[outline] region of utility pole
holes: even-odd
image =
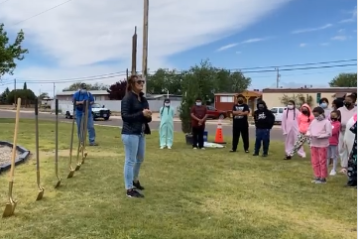
[[[277,71],[276,78],[276,88],[279,88],[280,78],[281,76],[279,72],[279,68],[276,68],[276,73]]]
[[[56,99],[57,98],[56,93],[56,85],[57,84],[53,83],[53,99]]]
[[[132,37],[132,60],[131,71],[131,75],[136,75],[136,71],[137,55],[137,27],[135,27],[135,31],[133,36]],[[128,81],[128,76],[127,79]]]
[[[149,0],[144,0],[144,7],[143,26],[143,46],[142,65],[142,76],[145,81],[147,78],[147,73],[148,65],[147,67],[148,53],[148,29],[149,9]],[[143,88],[143,92],[145,96],[146,94],[147,88],[145,83],[144,85]]]

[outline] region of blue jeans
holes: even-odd
[[[263,145],[263,154],[268,154],[269,147],[270,141],[270,129],[256,129],[256,134],[255,149],[254,153],[258,155],[261,147],[261,141]]]
[[[94,123],[92,114],[89,114],[88,117],[87,126],[89,142],[90,144],[95,142],[95,134]],[[79,140],[81,140],[81,121],[84,115],[85,114],[76,114],[76,118],[77,130]]]
[[[133,188],[133,181],[134,181],[138,180],[140,168],[142,163],[144,159],[145,147],[145,135],[132,135],[122,134],[122,140],[124,145],[125,153],[124,175],[125,187],[127,190]]]

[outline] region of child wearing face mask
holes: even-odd
[[[171,150],[173,144],[174,126],[174,110],[170,105],[170,99],[165,99],[164,102],[164,106],[160,108],[160,125],[159,129],[160,139],[160,149],[164,149],[166,147]]]
[[[329,146],[327,150],[327,166],[328,168],[331,161],[333,165],[332,171],[331,169],[330,175],[332,176],[336,175],[337,171],[337,167],[339,155],[338,150],[339,137],[341,125],[340,120],[340,116],[339,111],[336,111],[336,110],[331,112],[330,119],[332,130],[332,134],[330,138],[329,139]]]
[[[324,109],[324,113],[326,118],[329,119],[330,119],[330,114],[332,110],[329,107],[329,102],[327,98],[321,98],[319,102],[319,106]]]
[[[324,116],[324,111],[321,107],[317,107],[313,109],[314,118],[312,121],[306,134],[311,140],[310,144],[311,152],[311,160],[312,166],[314,173],[315,179],[311,182],[318,184],[326,183],[327,173],[327,149],[330,144],[329,140],[332,135],[332,126],[329,120]]]
[[[311,123],[314,118],[312,114],[310,106],[307,104],[303,104],[301,108],[301,112],[298,116],[298,120],[299,134],[292,150],[285,158],[286,160],[290,160],[298,151],[306,143],[310,144],[310,139],[306,134],[309,127]],[[305,155],[301,156],[305,158]]]

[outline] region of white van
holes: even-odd
[[[287,108],[285,107],[273,107],[272,109],[271,107],[271,112],[274,114],[275,118],[275,123],[277,124],[281,124],[284,110]]]

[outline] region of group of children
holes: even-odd
[[[308,104],[303,104],[298,110],[293,100],[288,102],[287,108],[284,112],[282,120],[282,130],[285,137],[285,160],[290,160],[296,154],[305,159],[306,155],[303,147],[304,143],[310,145],[311,157],[312,166],[315,178],[311,182],[319,184],[325,183],[328,176],[328,169],[330,165],[333,165],[329,175],[333,176],[337,174],[337,168],[339,157],[341,160],[342,171],[348,175],[348,186],[357,186],[356,142],[357,134],[357,110],[356,105],[357,93],[352,93],[341,99],[337,99],[332,102],[332,108],[329,108],[329,100],[323,97],[320,101],[320,106],[316,107],[312,110]],[[275,117],[267,107],[264,101],[259,100],[257,104],[257,109],[254,113],[254,117],[256,129],[256,136],[254,156],[258,156],[262,144],[263,146],[263,156],[267,157],[270,141],[270,133],[275,121]],[[191,113],[193,133],[193,149],[204,149],[203,144],[203,135],[205,127],[206,115],[206,108],[199,97],[191,109]],[[160,124],[160,149],[171,148],[173,143],[173,126],[174,110],[170,105],[170,100],[166,99],[163,106],[160,110],[161,123]],[[241,132],[243,127],[248,130],[248,124],[244,125],[241,121],[247,122],[247,116],[249,109],[241,102],[234,106],[233,147],[231,152],[235,152],[239,136],[236,132]],[[245,146],[245,152],[248,153],[248,141]],[[236,124],[241,127],[235,127]]]
[[[356,129],[357,115],[357,109],[355,105],[357,96],[355,92],[344,97],[344,99],[336,99],[332,104],[332,109],[330,109],[328,100],[325,98],[320,99],[320,107],[315,107],[312,111],[308,104],[303,104],[299,111],[296,107],[294,101],[289,101],[282,120],[282,130],[285,137],[285,146],[286,160],[290,160],[296,153],[304,159],[306,155],[302,146],[306,143],[310,145],[311,153],[311,161],[315,179],[311,182],[319,184],[325,183],[328,176],[328,167],[332,164],[332,169],[329,174],[331,176],[337,175],[337,166],[339,158],[341,159],[342,171],[347,174],[349,179],[347,185],[352,186],[357,186],[356,169],[356,143],[357,133]]]

